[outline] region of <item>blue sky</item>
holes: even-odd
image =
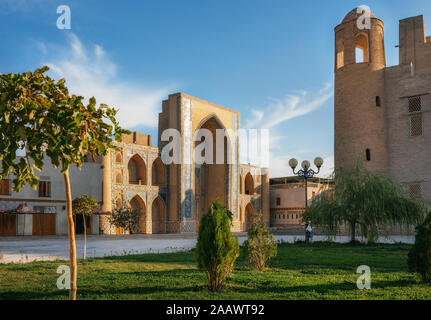
[[[86,96],[95,95],[99,102],[106,102],[120,109],[120,121],[126,127],[153,135],[153,142],[157,144],[157,114],[161,109],[161,102],[168,94],[180,91],[240,111],[242,127],[269,128],[272,136],[270,172],[271,176],[292,175],[287,163],[292,156],[302,160],[322,156],[325,160],[324,175],[328,174],[333,166],[333,29],[350,10],[360,5],[368,5],[374,14],[385,22],[385,41],[388,66],[398,63],[398,20],[421,14],[425,16],[427,35],[431,34],[431,0],[404,1],[398,0],[361,2],[346,0],[329,1],[243,0],[220,0],[102,1],[0,0],[0,73],[24,72],[46,64],[52,67],[51,75],[58,78],[65,76],[70,90]],[[71,9],[72,22],[71,30],[59,30],[56,26],[58,5],[67,4]]]

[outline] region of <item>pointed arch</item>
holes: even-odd
[[[145,162],[139,154],[136,154],[129,160],[128,165],[128,180],[129,184],[138,185],[146,185],[147,183],[146,174],[147,176],[147,171]]]
[[[115,163],[120,164],[122,163],[122,156],[121,151],[116,151],[115,154]]]
[[[166,233],[166,223],[167,219],[166,212],[166,206],[163,200],[160,196],[157,196],[153,201],[151,211],[152,209],[152,232],[153,234],[158,233]]]
[[[252,204],[250,202],[246,205],[245,210],[245,216],[244,231],[247,231],[251,225],[253,221],[254,208]]]
[[[119,172],[116,173],[115,182],[117,184],[122,184],[123,182],[122,178],[122,174]]]
[[[249,171],[246,176],[245,179],[245,194],[250,195],[254,195],[254,180],[252,176]]]
[[[115,204],[115,208],[117,209],[122,208],[123,205],[121,197],[117,197],[114,202]]]
[[[140,215],[138,230],[135,230],[136,232],[141,233],[147,233],[147,225],[146,206],[144,201],[139,195],[135,195],[130,201],[130,207],[135,210],[139,210],[138,211]]]
[[[229,194],[230,182],[228,178],[230,173],[228,161],[230,146],[230,139],[226,131],[224,137],[222,150],[217,150],[217,130],[220,129],[227,130],[216,114],[210,114],[199,123],[197,130],[201,129],[205,129],[210,131],[212,135],[212,144],[213,150],[212,159],[212,163],[207,163],[196,165],[196,167],[199,171],[199,184],[195,190],[200,190],[200,197],[196,200],[196,205],[199,210],[195,216],[199,217],[206,212],[203,212],[210,207],[211,203],[218,199],[229,209]],[[217,151],[223,152],[223,163],[217,165]],[[195,141],[194,146],[195,147],[202,143],[202,140],[198,141]]]
[[[166,170],[165,166],[160,157],[158,157],[153,161],[152,168],[152,185],[159,186],[164,186],[166,183]]]

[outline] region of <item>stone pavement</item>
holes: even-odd
[[[87,257],[99,257],[149,253],[166,253],[190,250],[196,246],[197,234],[156,234],[154,235],[91,235],[87,236]],[[63,260],[68,259],[69,251],[68,238],[65,236],[25,236],[3,237],[0,237],[0,263],[25,263],[33,261],[48,260]],[[392,243],[397,242],[414,243],[414,236],[392,236],[389,238],[379,238],[380,242]],[[304,236],[298,235],[275,235],[275,240],[292,243],[296,240],[304,240]],[[77,235],[76,243],[77,247],[77,257],[82,259],[83,253],[83,235]],[[345,236],[339,236],[332,240],[340,243],[349,242],[349,237]],[[247,239],[247,233],[237,233],[240,245]],[[325,241],[328,237],[316,235],[313,241]]]

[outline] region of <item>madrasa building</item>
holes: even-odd
[[[239,164],[240,136],[234,133],[240,129],[240,112],[223,107],[183,93],[176,93],[169,96],[162,104],[162,111],[159,115],[158,140],[158,147],[152,146],[152,136],[136,132],[124,136],[121,143],[116,143],[117,148],[112,150],[108,154],[93,161],[89,158],[80,169],[72,166],[70,174],[73,198],[85,194],[91,196],[101,203],[101,209],[99,213],[87,218],[88,234],[121,234],[128,232],[109,224],[109,214],[114,209],[129,206],[139,211],[140,215],[139,224],[134,232],[146,234],[167,233],[194,233],[198,231],[200,218],[207,212],[211,203],[217,199],[233,213],[232,231],[237,232],[246,231],[250,224],[253,213],[261,210],[265,221],[269,227],[269,179],[268,170],[251,165]],[[0,235],[41,235],[52,234],[63,235],[67,234],[67,225],[63,178],[59,171],[50,165],[50,161],[46,161],[44,170],[38,174],[40,180],[37,191],[27,186],[18,193],[10,191],[13,177],[6,177],[1,181],[0,194],[0,210],[12,210],[22,205],[36,211],[32,213],[0,214]],[[186,160],[193,158],[193,152],[198,145],[193,136],[198,129],[207,129],[212,135],[213,156],[214,160],[200,164]],[[179,132],[180,146],[179,159],[177,163],[165,164],[161,156],[163,148],[170,141],[163,141],[163,133],[167,128]],[[224,129],[224,161],[217,161],[216,138],[218,129]],[[82,231],[82,216],[76,218],[76,231]],[[227,161],[227,154],[234,161]]]

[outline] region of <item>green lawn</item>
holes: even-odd
[[[402,244],[369,246],[326,243],[316,243],[312,249],[302,244],[284,244],[279,246],[278,256],[271,261],[270,270],[262,272],[251,271],[244,263],[243,253],[238,259],[233,275],[222,292],[212,293],[206,288],[206,279],[203,273],[197,270],[193,251],[173,254],[152,254],[78,260],[78,299],[311,299],[431,299],[431,286],[422,284],[418,276],[407,272],[407,254],[411,246]],[[0,265],[0,299],[66,299],[69,293],[65,290],[58,290],[56,286],[58,266],[68,262],[37,262],[26,264],[16,264]],[[371,290],[357,290],[356,283],[358,276],[355,269],[360,265],[367,265],[371,267]]]

